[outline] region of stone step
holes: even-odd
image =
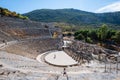
[[[69,80],[67,76],[66,76],[60,75],[62,76],[59,76],[58,80]]]

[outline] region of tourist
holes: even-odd
[[[56,57],[55,53],[53,58],[55,59]]]
[[[65,67],[63,70],[63,76],[67,76],[66,69]]]

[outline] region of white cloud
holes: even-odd
[[[120,11],[120,1],[118,2],[116,2],[109,5],[103,7],[97,10],[96,13],[111,12]]]

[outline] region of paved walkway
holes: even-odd
[[[0,44],[0,49],[4,48],[10,45],[12,45],[18,42],[17,40],[13,41],[10,41],[6,43],[8,44],[4,43]]]

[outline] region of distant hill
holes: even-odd
[[[29,17],[31,20],[43,22],[61,22],[73,24],[78,25],[84,25],[82,26],[87,25],[85,26],[90,25],[99,25],[104,23],[107,24],[116,26],[120,25],[120,12],[103,13],[95,13],[83,11],[75,9],[58,9],[52,10],[54,9],[41,9],[39,10],[35,10],[28,13],[22,14],[25,16]]]

